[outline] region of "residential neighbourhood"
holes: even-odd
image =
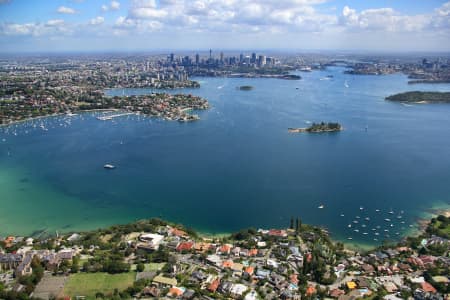
[[[450,218],[440,216],[431,222],[427,230],[419,237],[407,238],[398,244],[386,244],[372,251],[365,252],[346,249],[343,244],[332,242],[325,230],[298,223],[286,229],[248,229],[223,237],[203,237],[191,230],[154,219],[84,233],[80,232],[62,236],[37,239],[10,236],[1,238],[0,265],[0,295],[5,299],[126,299],[130,298],[193,299],[313,299],[449,299],[449,268],[450,264],[448,232]]]

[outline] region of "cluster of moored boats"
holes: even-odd
[[[352,240],[355,235],[361,235],[369,237],[373,239],[373,241],[379,241],[379,239],[387,239],[400,236],[401,232],[407,229],[407,227],[413,227],[412,224],[407,225],[404,219],[404,211],[402,210],[395,212],[391,209],[388,211],[383,212],[382,210],[378,209],[375,210],[375,215],[371,216],[369,212],[364,209],[364,207],[359,207],[359,214],[355,215],[350,221],[347,226],[348,230],[351,230],[351,235],[346,239]],[[343,213],[339,216],[346,217]]]

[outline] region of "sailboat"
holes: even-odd
[[[345,80],[344,85],[346,88],[350,88],[349,87],[347,80]]]

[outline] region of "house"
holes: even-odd
[[[249,266],[244,269],[244,273],[249,276],[252,276],[254,272],[254,268],[253,266]]]
[[[195,243],[194,247],[195,251],[200,252],[205,252],[209,250],[210,250],[211,246],[211,243],[201,242],[197,242],[199,243]]]
[[[383,283],[383,286],[385,290],[389,293],[393,293],[397,291],[398,289],[396,285],[392,282],[388,281],[388,282]]]
[[[340,296],[345,294],[345,291],[337,288],[335,289],[334,289],[329,292],[329,296],[333,298],[339,298]]]
[[[437,292],[437,290],[429,283],[425,281],[421,283],[421,288],[424,292],[429,293],[433,293],[433,294]]]
[[[244,267],[244,265],[240,263],[235,263],[231,266],[231,270],[237,274],[243,273],[242,272],[242,271]]]
[[[259,299],[259,297],[256,291],[254,290],[253,290],[246,294],[246,297],[245,295],[244,300],[255,300]]]
[[[361,267],[364,272],[365,273],[369,275],[373,274],[375,270],[373,266],[369,264],[363,264]]]
[[[184,231],[180,229],[176,228],[173,228],[169,229],[169,231],[170,235],[179,237],[184,238],[189,238],[189,235]]]
[[[5,253],[7,254],[0,254],[0,271],[4,271],[14,269],[20,264],[23,258],[23,256],[19,254]]]
[[[208,290],[209,291],[213,293],[218,289],[220,282],[220,278],[218,277],[216,277],[209,285],[207,288]]]
[[[306,290],[306,294],[307,296],[311,296],[317,292],[314,286],[310,285],[309,285]]]
[[[142,292],[141,295],[154,297],[157,298],[158,298],[160,294],[160,290],[155,286],[150,286],[152,287],[145,287]]]
[[[268,234],[269,236],[280,237],[287,237],[287,233],[286,230],[274,229],[270,229],[272,230],[269,230]]]
[[[31,264],[33,257],[33,255],[31,254],[27,254],[29,255],[26,255],[22,262],[18,265],[15,271],[15,276],[18,277],[29,275],[33,274],[32,273],[32,269]]]
[[[225,255],[229,255],[231,251],[232,245],[228,244],[225,244],[223,245],[217,249],[216,253],[219,254]]]
[[[172,297],[176,298],[180,297],[184,294],[185,290],[186,289],[182,287],[178,287],[174,286],[170,288],[168,293],[167,295],[168,297]]]
[[[243,294],[247,291],[248,287],[242,284],[233,284],[230,290],[230,293],[232,297],[239,298],[243,296]]]
[[[347,282],[346,284],[349,289],[354,289],[358,286],[357,285],[355,282],[351,281]]]
[[[195,243],[188,241],[190,242],[183,242],[179,243],[177,247],[176,248],[177,251],[181,252],[185,251],[189,251],[193,248],[194,244]]]
[[[224,269],[227,268],[232,268],[234,264],[235,263],[231,260],[225,260],[227,261],[223,261],[222,266]]]
[[[163,275],[159,275],[155,277],[152,282],[164,287],[165,286],[176,286],[177,284],[177,279],[175,278],[164,277]]]
[[[146,233],[139,236],[139,240],[143,243],[138,243],[137,247],[141,249],[153,251],[154,250],[158,250],[160,244],[164,238],[164,236],[157,234],[150,233]]]
[[[221,266],[222,264],[222,260],[218,255],[214,255],[214,254],[212,255],[208,255],[206,259],[207,262],[213,265],[217,266]]]
[[[270,275],[270,271],[268,270],[262,269],[258,269],[256,273],[256,277],[260,279],[262,279],[266,278]]]

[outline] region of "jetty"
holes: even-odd
[[[126,112],[128,113],[124,113],[112,115],[108,115],[97,117],[98,120],[104,121],[111,120],[115,118],[124,116],[133,115],[137,113],[130,112]]]

